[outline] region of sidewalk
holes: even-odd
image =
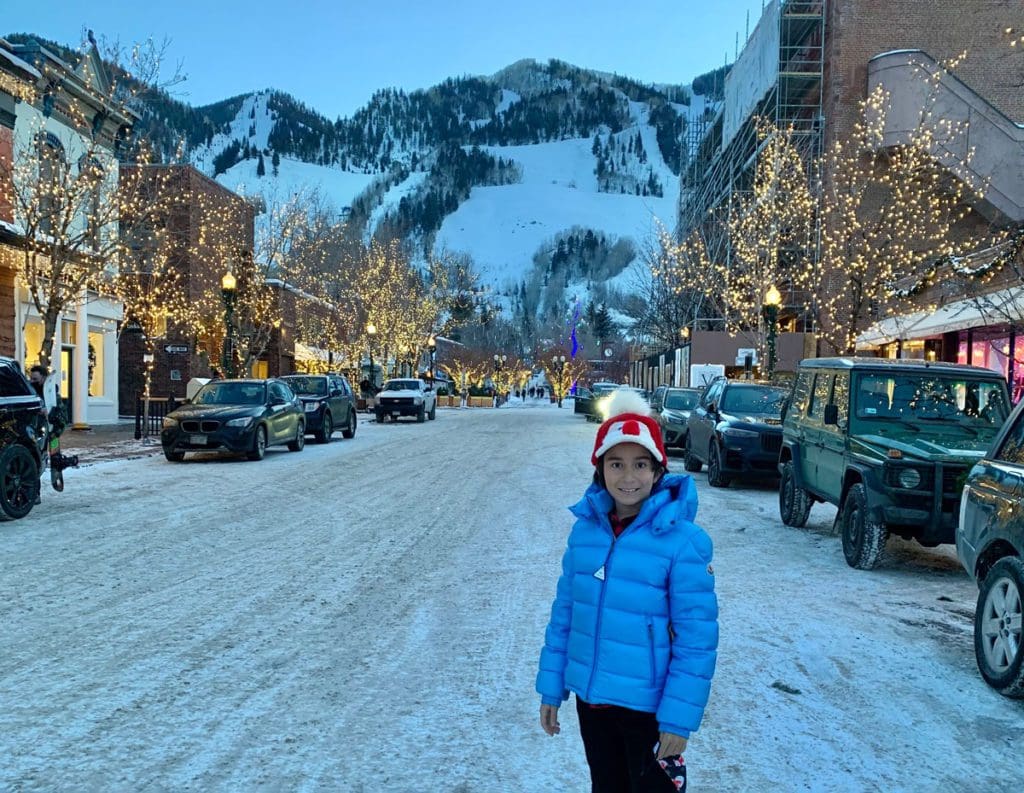
[[[162,452],[158,435],[148,439],[136,440],[134,436],[135,428],[134,420],[123,420],[115,425],[98,425],[85,430],[66,429],[60,438],[62,452],[66,454],[78,454],[81,465],[112,459],[127,459],[145,457]]]

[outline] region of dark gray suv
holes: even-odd
[[[977,664],[986,682],[1004,696],[1024,698],[1024,650],[1022,630],[1022,599],[1024,595],[1024,426],[1024,402],[1017,406],[983,459],[972,468],[968,476],[960,503],[960,517],[956,540],[958,555],[963,566],[980,587],[974,623],[974,641]]]

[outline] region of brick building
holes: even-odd
[[[860,336],[859,348],[881,355],[972,361],[1012,374],[1012,357],[995,353],[997,347],[1014,347],[1012,322],[993,322],[993,315],[970,309],[963,299],[970,284],[955,276],[956,262],[973,261],[976,267],[1011,264],[1005,276],[989,279],[986,289],[1002,289],[1021,285],[1012,272],[1024,272],[1020,249],[1012,241],[988,250],[978,250],[993,227],[1011,233],[1024,222],[1024,58],[1010,47],[1006,29],[1020,26],[1021,3],[1003,0],[774,0],[766,5],[763,15],[724,83],[721,107],[691,129],[692,163],[683,175],[679,230],[682,237],[702,225],[710,232],[712,255],[726,259],[728,242],[720,231],[732,194],[750,189],[757,148],[752,122],[756,116],[771,118],[780,126],[793,125],[797,145],[809,163],[833,142],[848,137],[859,116],[859,103],[879,84],[891,95],[882,147],[899,145],[917,124],[928,101],[935,115],[969,124],[959,151],[944,151],[939,159],[952,179],[970,177],[987,185],[984,200],[972,204],[973,215],[956,230],[963,243],[962,258],[942,265],[947,269],[914,295],[920,306],[941,306],[926,319],[911,311],[907,316],[886,318]],[[945,75],[929,90],[929,77],[940,72],[938,64],[967,52],[955,75]],[[802,305],[801,294],[785,295],[792,305]],[[966,150],[974,150],[970,167],[964,167]],[[1024,337],[1017,356],[1024,358]]]
[[[201,307],[206,333],[197,337],[186,334],[170,320],[165,334],[156,344],[152,369],[151,392],[152,396],[185,398],[187,382],[194,377],[209,378],[212,366],[218,366],[224,337],[224,309],[221,299],[221,278],[231,267],[231,262],[222,261],[220,252],[226,249],[236,251],[238,256],[251,256],[253,251],[255,209],[249,202],[188,165],[145,166],[156,180],[158,171],[171,171],[169,183],[171,189],[196,197],[188,206],[177,207],[166,221],[181,242],[175,264],[185,276],[185,286],[190,302]],[[121,415],[134,414],[137,399],[144,390],[143,340],[130,317],[126,317],[119,339],[119,402]],[[220,217],[216,225],[234,236],[229,242],[207,240],[200,235],[204,224],[203,213],[214,213]]]

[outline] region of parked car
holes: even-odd
[[[357,421],[355,398],[351,387],[344,375],[328,373],[330,374],[302,374],[288,375],[281,378],[299,398],[302,403],[305,415],[305,433],[314,434],[318,443],[328,443],[337,427],[341,427],[343,438],[352,439],[356,433]]]
[[[598,381],[587,387],[578,386],[574,404],[574,414],[583,414],[588,421],[601,421],[598,407],[601,399],[621,385],[613,382]]]
[[[699,471],[704,463],[708,466],[708,483],[714,487],[727,487],[734,478],[765,478],[777,476],[778,455],[782,444],[781,411],[788,392],[784,388],[743,380],[731,380],[723,377],[715,379],[706,389],[687,420],[684,467],[691,472]]]
[[[243,453],[251,460],[262,460],[269,445],[286,444],[291,451],[301,451],[305,444],[305,414],[302,404],[286,383],[279,379],[234,379],[211,381],[204,385],[187,404],[169,413],[163,420],[161,440],[166,459],[173,462],[182,462],[189,451],[225,450],[236,453]]]
[[[968,470],[982,457],[1007,417],[1009,400],[1004,378],[992,370],[946,363],[868,358],[805,359],[799,366],[785,415],[783,448],[780,454],[780,515],[786,526],[803,527],[814,502],[827,502],[838,506],[837,522],[847,563],[858,570],[876,566],[890,533],[930,546],[954,542],[961,494]]]
[[[382,423],[389,415],[394,422],[401,416],[415,416],[419,423],[428,419],[433,421],[436,417],[436,394],[424,379],[398,378],[386,381],[376,398],[375,413],[377,422]]]
[[[961,499],[956,542],[958,555],[963,566],[979,586],[974,622],[974,645],[977,664],[985,681],[1002,695],[1017,698],[1024,697],[1024,639],[1022,635],[1022,600],[1024,596],[1024,402],[1018,405],[984,457],[969,472]]]
[[[0,521],[23,518],[30,513],[40,493],[40,479],[45,451],[45,417],[40,413],[43,403],[15,360],[0,356]]]
[[[700,389],[659,386],[652,394],[651,407],[657,416],[667,451],[674,449],[684,450],[687,434],[687,422],[692,411],[696,406],[702,393]]]

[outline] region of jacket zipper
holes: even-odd
[[[617,540],[613,533],[612,543],[603,565],[605,575],[601,583],[601,592],[599,597],[597,619],[595,627],[593,662],[590,677],[588,681],[587,692],[585,699],[588,703],[591,701],[591,692],[594,676],[598,667],[599,658],[600,636],[601,625],[603,616],[603,605],[605,597],[606,587],[610,571],[610,561],[615,549]]]
[[[650,679],[652,686],[656,683],[656,675],[655,652],[654,642],[653,619],[649,616],[647,619],[647,626],[649,641],[649,663]]]

